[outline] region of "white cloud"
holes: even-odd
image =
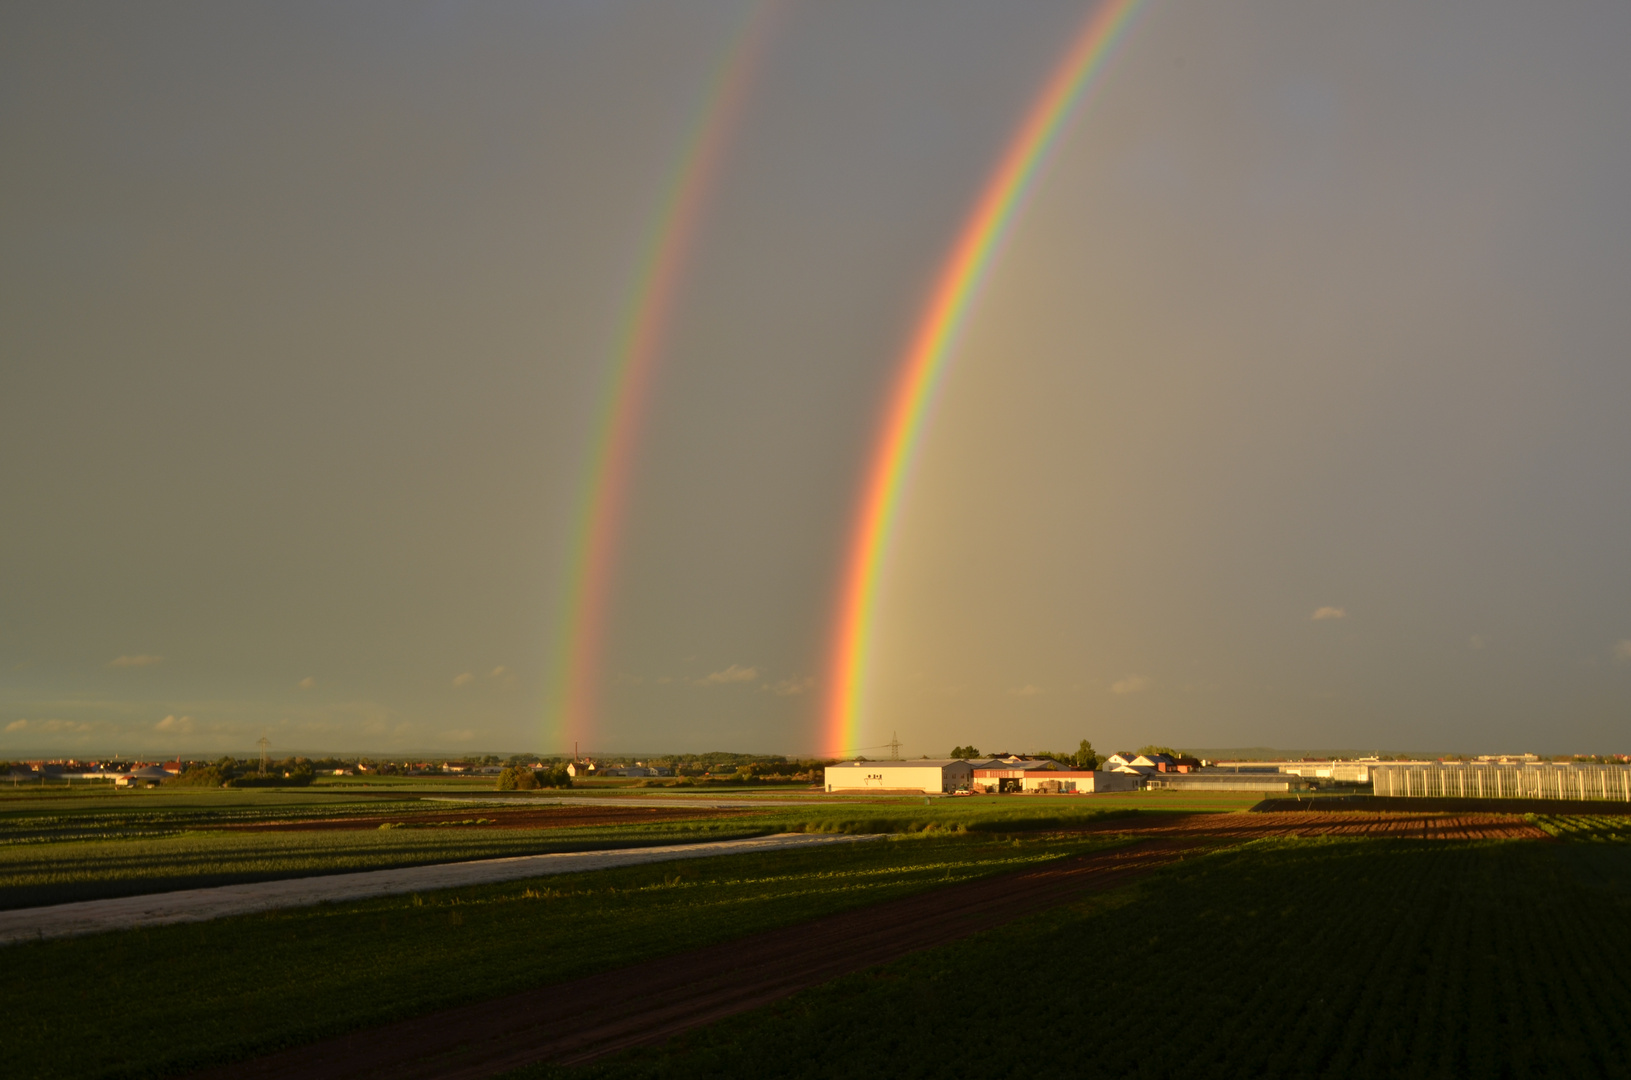
[[[182,716],[168,715],[155,724],[154,731],[181,734],[191,734],[194,728],[194,720],[189,716]]]
[[[1481,650],[1485,648],[1488,642],[1482,635],[1472,635],[1468,640],[1468,647],[1473,650]]]
[[[469,672],[458,674],[451,682],[454,687],[461,687],[473,681],[475,676]]]
[[[122,655],[109,662],[108,666],[121,668],[153,666],[163,661],[163,656],[138,654],[136,655]]]
[[[62,732],[90,732],[94,726],[89,722],[54,719],[32,721],[20,718],[8,724],[4,730],[8,733],[25,730],[51,733]]]
[[[477,736],[477,732],[472,729],[456,729],[441,732],[440,735],[443,739],[456,742],[468,742],[472,740]]]
[[[814,689],[816,681],[813,676],[803,676],[784,679],[774,683],[764,684],[761,689],[774,693],[780,696],[796,696],[801,695]]]
[[[1146,676],[1134,674],[1130,674],[1125,677],[1113,683],[1110,688],[1113,693],[1120,695],[1139,693],[1149,689],[1154,685],[1154,680]]]
[[[304,690],[310,690],[315,688],[316,684],[315,676],[308,676],[297,682],[297,688]]]
[[[488,675],[489,678],[501,678],[510,673],[510,669],[502,665],[498,665]]]
[[[1011,688],[1007,691],[1011,696],[1028,697],[1036,696],[1040,695],[1044,692],[1041,688],[1031,684]]]
[[[1335,620],[1347,618],[1347,612],[1343,608],[1331,606],[1323,606],[1316,609],[1311,616],[1313,621]]]
[[[1616,661],[1620,663],[1624,663],[1631,662],[1631,639],[1622,639],[1614,645],[1612,652]]]
[[[722,670],[714,672],[697,681],[698,685],[714,685],[749,682],[756,681],[759,676],[757,669],[752,667],[744,667],[733,664]]]

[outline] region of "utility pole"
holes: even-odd
[[[897,761],[900,760],[899,753],[901,743],[898,738],[898,732],[892,732],[892,740],[888,745],[891,750],[891,760]]]
[[[260,750],[260,773],[264,775],[268,767],[268,751],[270,744],[264,733],[257,743]]]

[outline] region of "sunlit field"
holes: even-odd
[[[448,802],[395,791],[383,799],[327,792],[184,788],[143,792],[9,797],[0,804],[0,909],[188,888],[471,859],[732,839],[779,833],[1027,832],[1070,829],[1136,811],[1137,802],[1074,798],[934,798],[765,800],[746,809],[715,809],[681,797],[661,801],[687,816],[679,820],[632,821],[643,809],[621,807],[619,800],[577,799],[560,807],[552,794]],[[628,816],[574,828],[575,813],[598,806]],[[1191,809],[1196,807],[1157,799],[1148,808]]]

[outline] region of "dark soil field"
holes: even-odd
[[[1352,795],[1299,800],[1282,798],[1265,800],[1251,808],[1256,812],[1313,811],[1328,812],[1379,811],[1398,813],[1487,813],[1516,815],[1539,814],[1582,815],[1631,815],[1631,803],[1588,800],[1443,798],[1388,797],[1365,795]]]
[[[427,828],[442,827],[511,829],[544,829],[606,826],[734,817],[759,812],[751,809],[629,807],[599,804],[591,806],[537,806],[513,809],[505,807],[481,807],[473,809],[369,815],[355,815],[313,820],[261,821],[221,826],[231,830],[258,832],[305,832],[378,830],[383,827]]]
[[[1191,836],[1246,840],[1268,837],[1366,836],[1450,840],[1498,839],[1546,839],[1549,835],[1532,823],[1511,814],[1418,812],[1414,813],[1358,812],[1334,813],[1310,811],[1306,809],[1265,814],[1154,814],[1092,823],[1082,830],[1154,836]]]

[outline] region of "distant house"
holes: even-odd
[[[1141,755],[1126,755],[1118,753],[1110,756],[1103,764],[1103,768],[1109,771],[1145,775],[1176,771],[1176,760],[1165,754]]]
[[[576,778],[587,777],[598,775],[594,762],[590,761],[567,763],[566,770],[568,775]]]
[[[124,787],[155,786],[167,779],[172,775],[160,766],[154,765],[149,765],[123,773],[116,774],[114,778],[115,786]]]
[[[1067,767],[1051,759],[1041,758],[1023,758],[1013,754],[1006,757],[990,759],[972,766],[971,785],[972,790],[990,793],[1016,792],[1025,790],[1024,781],[1028,775],[1042,773],[1053,773],[1061,771]]]
[[[1025,774],[1020,780],[1022,792],[1045,794],[1083,794],[1139,790],[1140,780],[1136,775],[1115,772],[1061,769],[1057,770],[1038,770]]]

